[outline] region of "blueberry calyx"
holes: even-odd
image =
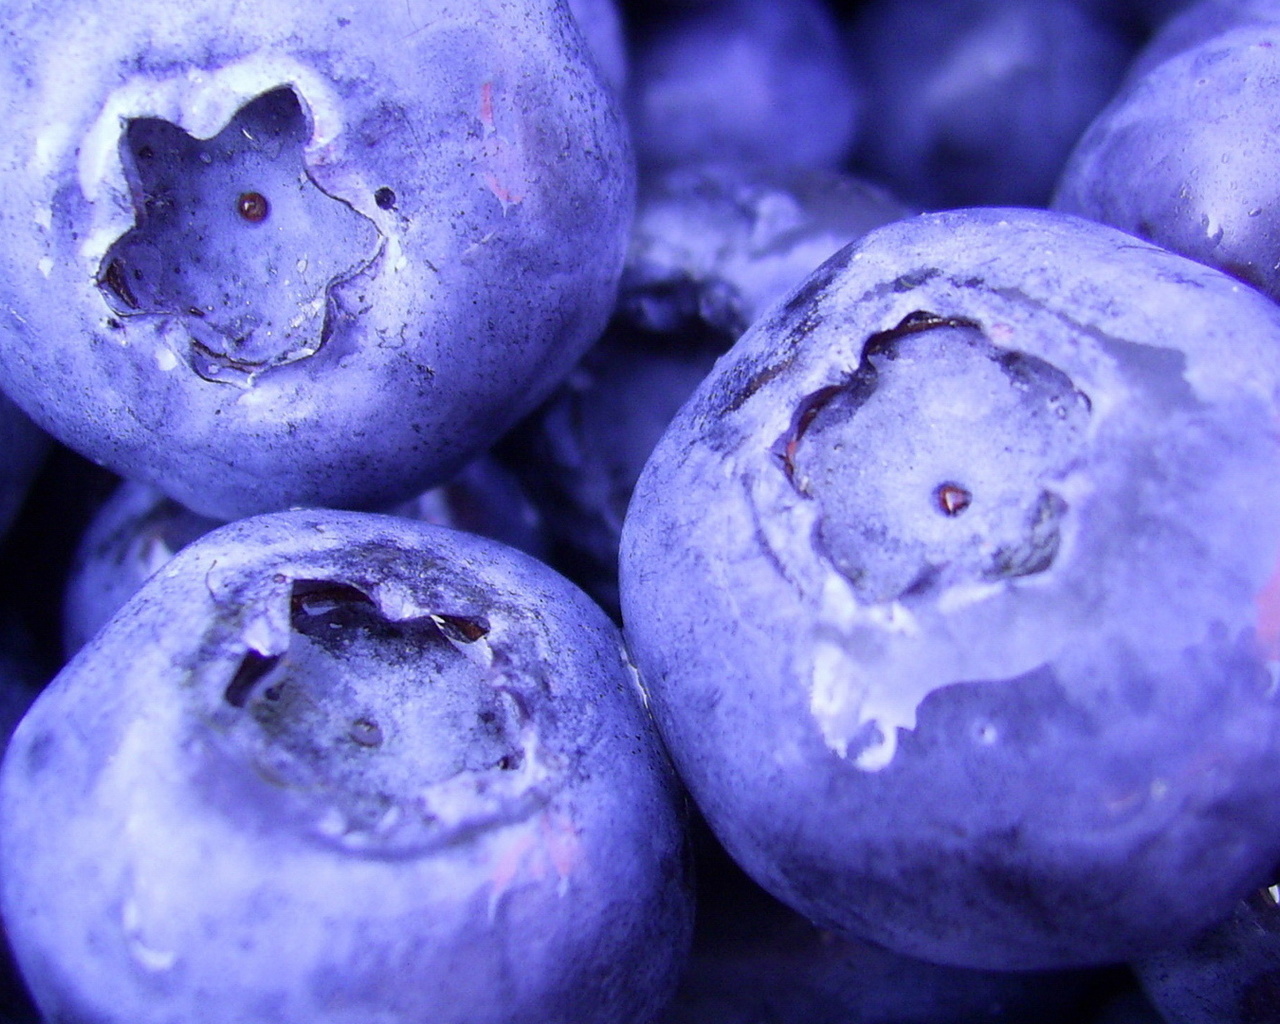
[[[958,583],[987,583],[1044,572],[1055,560],[1067,503],[1053,488],[1082,450],[1091,403],[1063,372],[1041,358],[995,345],[977,322],[920,311],[907,316],[897,327],[869,337],[856,370],[840,383],[821,388],[800,403],[790,430],[774,449],[795,490],[820,504],[813,545],[850,581],[859,600],[870,605],[921,597]]]
[[[525,678],[491,642],[490,624],[476,616],[451,612],[391,611],[364,587],[337,579],[287,579],[270,602],[288,606],[258,611],[269,619],[288,620],[287,635],[274,637],[266,653],[246,644],[230,672],[208,714],[230,757],[247,762],[267,785],[270,812],[295,819],[312,839],[370,856],[421,855],[478,832],[522,820],[542,808],[565,781],[554,756],[540,749],[535,721],[542,698],[539,681]],[[247,635],[255,632],[252,613],[240,627]]]
[[[202,140],[160,117],[128,120],[121,141],[121,155],[134,200],[135,224],[112,244],[103,259],[96,283],[116,317],[165,317],[179,320],[189,337],[185,355],[193,371],[210,381],[249,384],[261,370],[312,355],[332,336],[343,314],[342,286],[370,267],[382,248],[382,236],[369,218],[321,190],[308,173],[302,154],[311,132],[301,101],[290,86],[263,93],[243,106],[217,135]]]

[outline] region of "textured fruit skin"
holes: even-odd
[[[568,6],[584,37],[602,77],[619,96],[624,93],[629,73],[629,58],[622,16],[616,0],[568,0]]]
[[[719,848],[699,848],[700,831],[695,827],[698,888],[698,917],[690,961],[675,997],[657,1024],[1009,1024],[1103,1024],[1088,1013],[1110,971],[1018,972],[971,971],[903,957],[874,944],[821,929],[762,892]]]
[[[1156,26],[1156,31],[1145,43],[1130,63],[1126,73],[1126,82],[1131,83],[1144,76],[1161,63],[1233,29],[1252,25],[1261,26],[1275,23],[1280,16],[1280,10],[1273,0],[1198,0],[1192,3],[1183,3]]]
[[[243,520],[207,535],[175,556],[52,682],[16,730],[0,780],[0,863],[4,914],[23,974],[47,1019],[142,1023],[207,1019],[210,998],[222,1022],[616,1022],[649,1020],[668,996],[688,946],[692,918],[677,786],[614,628],[584,595],[538,562],[493,542],[425,524],[370,514],[296,511]],[[317,678],[266,674],[245,691],[243,671],[285,652],[277,669],[296,663],[300,589],[379,609],[374,635],[439,624],[432,649],[454,667],[453,684],[412,656],[380,664],[386,687],[350,742],[290,746],[268,734],[263,699],[305,715],[334,706],[341,726],[348,688],[364,685],[359,664],[330,691],[306,690]],[[486,719],[465,720],[466,743],[441,730],[409,749],[397,737],[445,684],[465,700],[505,708],[503,742],[516,758],[423,779],[413,758],[475,754]],[[363,763],[399,811],[363,818],[342,770]],[[337,629],[339,657],[351,657],[362,638]],[[330,704],[287,703],[306,692],[330,694]]]
[[[623,532],[620,587],[626,633],[665,739],[693,796],[730,853],[767,889],[814,921],[929,960],[985,968],[1047,968],[1122,960],[1191,935],[1226,914],[1280,855],[1280,707],[1272,680],[1277,657],[1276,570],[1280,549],[1277,419],[1280,310],[1239,282],[1108,228],[1053,213],[995,209],[929,215],[885,227],[838,254],[742,337],[676,418],[641,475]],[[814,538],[825,517],[840,517],[794,485],[785,466],[807,403],[850,380],[868,340],[921,310],[979,325],[989,344],[1046,361],[1091,402],[1080,454],[1040,482],[1062,500],[1059,544],[1049,566],[1022,575],[943,579],[892,599],[863,601]],[[946,401],[947,380],[920,389]]]
[[[1272,173],[1277,153],[1273,127],[1280,112],[1275,83],[1280,73],[1280,12],[1273,10],[1269,24],[1253,4],[1254,22],[1247,19],[1250,7],[1235,13],[1242,23],[1180,50],[1177,37],[1167,41],[1174,54],[1137,77],[1096,117],[1076,146],[1063,171],[1053,201],[1054,208],[1109,224],[1240,278],[1275,299],[1280,299],[1280,274],[1274,254],[1280,235],[1280,212],[1276,207]]]
[[[60,440],[123,475],[143,479],[199,513],[225,519],[296,505],[378,508],[409,498],[449,476],[545,395],[603,328],[620,272],[634,200],[634,167],[621,117],[565,7],[550,0],[438,0],[367,8],[348,0],[273,3],[228,14],[219,2],[115,4],[83,0],[52,5],[21,3],[9,9],[0,62],[0,106],[8,125],[0,151],[2,300],[9,315],[0,345],[0,377],[16,402]],[[142,118],[169,121],[200,141],[214,138],[249,101],[283,87],[296,93],[310,131],[300,156],[327,212],[344,213],[342,274],[327,289],[325,327],[279,347],[253,347],[246,360],[204,358],[196,344],[206,321],[185,309],[131,307],[105,257],[159,196],[140,195],[119,136]],[[287,247],[263,272],[264,306],[279,283],[318,265],[337,243],[302,230],[297,262]],[[273,201],[264,221],[236,220],[234,189],[217,204],[215,232],[273,239],[286,205]],[[205,243],[211,260],[243,243]],[[165,237],[163,257],[186,258]]]
[[[916,212],[876,185],[851,175],[826,170],[715,161],[680,165],[665,172],[648,175],[641,185],[634,230],[620,285],[617,318],[639,329],[671,335],[713,333],[731,344],[761,312],[799,282],[835,251],[880,225]]]

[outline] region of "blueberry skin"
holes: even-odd
[[[843,163],[856,136],[861,110],[861,95],[844,42],[830,11],[819,0],[724,0],[669,10],[648,32],[636,34],[631,71],[628,108],[640,161],[662,167],[709,160],[761,162],[792,166],[836,168]]]
[[[224,523],[193,513],[149,485],[131,481],[122,481],[94,516],[78,544],[67,578],[62,604],[62,649],[68,659],[77,652],[106,624],[151,575],[167,564],[178,550]]]
[[[174,558],[52,682],[17,728],[0,779],[0,887],[15,954],[39,1007],[48,1019],[148,1022],[204,1019],[215,993],[220,1022],[648,1021],[668,996],[688,945],[691,913],[677,785],[644,707],[618,632],[584,595],[539,563],[499,544],[442,528],[373,514],[294,511],[239,521],[207,535]]]
[[[1273,255],[1280,236],[1280,209],[1275,201],[1272,170],[1277,156],[1274,127],[1280,108],[1273,82],[1280,71],[1280,23],[1252,23],[1219,34],[1160,63],[1131,85],[1096,118],[1079,142],[1064,169],[1053,202],[1055,208],[1107,223],[1238,277],[1274,298],[1280,298],[1280,274]]]
[[[621,328],[609,330],[546,404],[520,426],[505,445],[504,455],[519,474],[539,508],[552,542],[549,553],[553,564],[585,590],[617,620],[619,614],[617,575],[619,539],[634,484],[651,452],[673,417],[712,367],[718,353],[715,348],[676,336],[667,338],[638,335]]]
[[[0,757],[7,747],[12,732],[48,679],[48,675],[36,653],[35,645],[18,620],[7,611],[0,620]],[[39,1019],[13,962],[4,928],[0,922],[0,1020],[7,1024],[39,1024]]]
[[[1231,29],[1251,24],[1260,25],[1274,24],[1280,17],[1280,7],[1272,0],[1200,0],[1184,6],[1165,20],[1130,63],[1126,73],[1126,82],[1135,82],[1168,59],[1202,44]]]
[[[997,969],[1052,968],[1120,961],[1189,936],[1219,918],[1272,867],[1279,852],[1280,710],[1270,670],[1278,655],[1275,577],[1280,544],[1277,412],[1280,309],[1232,279],[1099,225],[1051,212],[987,209],[924,216],[881,228],[835,256],[737,342],[674,420],[640,477],[623,530],[620,569],[622,620],[660,727],[687,786],[725,847],[758,883],[815,922],[938,963]],[[850,433],[861,422],[881,427],[867,439]]]
[[[633,208],[634,168],[619,110],[562,3],[534,0],[381,5],[375,13],[349,0],[271,3],[229,16],[220,2],[114,4],[82,0],[52,5],[20,4],[9,12],[0,87],[8,129],[0,153],[3,297],[11,325],[0,340],[0,380],[31,417],[70,446],[126,476],[143,479],[201,514],[226,519],[296,505],[381,508],[419,493],[455,472],[547,393],[600,331],[611,307]]]
[[[1073,144],[1118,87],[1131,47],[1116,29],[1070,0],[944,0],[926,5],[879,0],[860,9],[849,33],[868,102],[855,167],[884,182],[903,199],[933,209],[972,205],[1046,205]]]

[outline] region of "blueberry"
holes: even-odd
[[[7,748],[11,734],[47,680],[48,674],[39,655],[37,646],[20,621],[7,609],[0,617],[0,757]],[[4,927],[0,923],[0,1019],[7,1024],[38,1024],[39,1019],[11,956]]]
[[[101,507],[80,539],[68,576],[62,604],[62,646],[68,658],[78,651],[128,600],[148,578],[168,563],[176,552],[223,523],[192,512],[148,485],[124,480]]]
[[[47,1019],[146,1022],[206,1019],[212,992],[221,1020],[325,1021],[624,1021],[649,1019],[668,996],[688,945],[691,917],[678,791],[615,628],[585,596],[536,561],[491,541],[407,520],[361,513],[294,511],[241,520],[190,544],[145,585],[42,694],[15,732],[0,778],[0,889],[16,957]]]
[[[1070,0],[946,0],[926,5],[877,0],[858,11],[850,36],[867,87],[866,121],[857,155],[858,165],[907,200],[933,209],[978,204],[1045,205],[1073,144],[1119,83],[1131,47],[1114,28]]]
[[[542,517],[514,474],[491,454],[487,453],[473,460],[445,483],[389,510],[393,514],[488,537],[545,561],[548,542]]]
[[[616,291],[634,202],[634,167],[618,102],[603,84],[566,7],[528,0],[383,5],[355,16],[344,1],[271,3],[230,16],[217,0],[172,4],[70,0],[22,10],[21,25],[1,40],[0,103],[8,126],[1,147],[0,297],[12,320],[0,341],[0,381],[31,418],[76,450],[122,474],[148,482],[199,514],[225,519],[298,504],[379,509],[444,481],[546,395],[602,330]]]
[[[1166,60],[1209,41],[1215,36],[1235,28],[1250,24],[1261,25],[1274,24],[1278,16],[1275,4],[1269,0],[1197,0],[1199,2],[1185,3],[1167,18],[1131,61],[1126,73],[1126,82],[1134,82]]]
[[[880,228],[832,258],[742,337],[678,414],[642,472],[622,532],[620,589],[627,634],[673,758],[713,829],[753,879],[818,925],[941,963],[995,969],[1067,967],[1124,960],[1191,936],[1221,917],[1280,860],[1280,695],[1277,691],[1280,453],[1273,426],[1280,403],[1280,309],[1231,278],[1097,224],[1045,211],[991,209],[928,215]]]
[[[684,5],[637,38],[628,94],[636,147],[642,162],[668,166],[707,160],[765,162],[788,166],[837,167],[843,162],[856,135],[861,105],[860,90],[831,12],[817,0],[723,0],[717,3]]]
[[[1219,34],[1158,64],[1134,82],[1094,121],[1077,145],[1059,183],[1053,206],[1115,226],[1235,276],[1280,299],[1280,275],[1274,255],[1280,220],[1271,178],[1276,152],[1273,128],[1280,105],[1271,84],[1280,69],[1280,22],[1274,14],[1270,24],[1251,23]]]

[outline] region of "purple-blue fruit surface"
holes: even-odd
[[[0,143],[0,299],[10,314],[0,340],[0,382],[35,421],[76,450],[122,474],[149,482],[200,514],[226,519],[300,504],[379,509],[441,482],[490,444],[555,385],[604,327],[620,271],[634,202],[634,166],[618,103],[602,81],[566,6],[551,0],[434,0],[369,8],[348,0],[290,0],[233,10],[219,0],[64,1],[10,5],[0,46],[0,107],[8,127]]]
[[[984,209],[921,216],[879,229],[835,256],[745,334],[678,414],[641,474],[623,530],[620,587],[624,625],[661,729],[686,784],[725,847],[763,887],[823,927],[869,938],[901,953],[961,966],[1026,969],[1116,962],[1189,937],[1221,917],[1280,860],[1280,437],[1280,308],[1231,278],[1104,226],[1049,211]]]
[[[251,518],[220,528],[184,549],[144,586],[43,692],[16,730],[0,777],[0,897],[15,955],[41,1011],[48,1019],[142,1024],[204,1020],[285,1024],[367,1021],[446,1024],[648,1021],[668,998],[688,947],[692,909],[678,784],[657,738],[616,627],[578,589],[523,553],[467,534],[383,515],[299,510]]]
[[[711,840],[703,847],[695,818],[695,847],[701,854],[697,862],[698,912],[691,957],[674,999],[658,1020],[661,1024],[1084,1024],[1088,1013],[1125,973],[1111,969],[1037,972],[976,971],[938,965],[895,954],[872,943],[824,931],[764,893]]]
[[[1200,0],[1187,4],[1161,24],[1158,31],[1143,45],[1126,70],[1126,82],[1136,81],[1164,61],[1211,40],[1216,36],[1232,29],[1252,24],[1259,25],[1273,24],[1280,20],[1280,4],[1275,0]]]
[[[9,609],[0,611],[0,757],[7,748],[10,736],[48,678],[33,640]],[[0,1021],[4,1024],[38,1024],[39,1019],[13,962],[3,922],[0,922]]]
[[[1275,257],[1280,236],[1280,206],[1273,171],[1280,149],[1274,127],[1280,115],[1280,95],[1274,85],[1280,73],[1280,11],[1271,24],[1253,23],[1221,33],[1160,63],[1130,85],[1095,119],[1076,147],[1063,172],[1053,203],[1055,208],[1106,223],[1238,277],[1276,299],[1280,297],[1280,264]]]
[[[127,601],[151,575],[168,563],[176,552],[224,522],[197,515],[151,486],[133,481],[122,481],[97,512],[79,540],[67,577],[62,603],[62,649],[67,659],[76,653]]]
[[[629,73],[629,60],[624,22],[616,0],[567,0],[569,9],[582,32],[589,50],[605,82],[620,96],[624,95]]]
[[[829,170],[712,161],[685,165],[641,177],[635,223],[620,284],[616,319],[644,331],[678,336],[711,332],[722,337],[726,348],[771,304],[783,296],[834,252],[876,227],[916,212],[882,189],[856,176]]]

